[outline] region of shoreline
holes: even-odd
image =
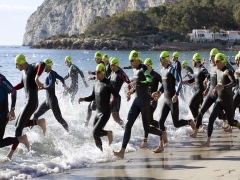
[[[187,137],[175,142],[171,140],[163,153],[155,154],[150,149],[155,147],[149,147],[125,154],[125,160],[117,159],[116,161],[112,162],[93,164],[93,167],[78,169],[71,169],[59,174],[51,174],[35,178],[36,180],[47,179],[95,180],[118,180],[129,179],[133,180],[146,179],[150,180],[161,179],[189,179],[193,180],[204,179],[239,179],[240,167],[239,159],[240,147],[239,130],[235,129],[234,128],[233,133],[225,133],[220,129],[214,131],[211,143],[211,147],[205,148],[200,147],[201,143],[205,142],[207,133],[199,133],[198,138],[192,139]]]

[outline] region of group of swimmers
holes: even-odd
[[[213,129],[213,124],[216,118],[224,120],[228,125],[224,127],[225,131],[231,132],[233,126],[240,128],[240,123],[234,119],[235,109],[240,106],[240,89],[236,90],[234,95],[233,89],[238,83],[240,75],[226,60],[226,56],[215,48],[210,51],[210,73],[204,66],[198,53],[194,54],[192,60],[194,72],[185,59],[181,64],[178,58],[178,52],[174,52],[171,61],[168,51],[161,52],[159,59],[160,63],[163,68],[161,75],[154,70],[152,60],[148,57],[143,63],[140,57],[140,53],[134,50],[130,51],[129,58],[131,67],[119,67],[119,60],[115,57],[109,58],[107,54],[103,55],[99,50],[95,54],[95,61],[97,65],[95,71],[88,71],[88,75],[93,75],[87,80],[95,80],[92,93],[87,97],[79,97],[78,103],[85,101],[90,102],[88,106],[88,114],[84,125],[87,126],[91,117],[92,110],[96,110],[93,125],[93,136],[97,147],[103,152],[101,137],[107,136],[110,145],[113,140],[113,132],[104,130],[104,128],[112,114],[113,118],[124,130],[124,134],[121,148],[119,152],[113,152],[114,156],[124,159],[124,153],[131,136],[131,130],[133,125],[140,113],[142,120],[144,132],[145,132],[143,142],[138,146],[142,148],[146,147],[149,133],[159,136],[159,146],[152,152],[159,153],[163,151],[168,142],[166,128],[164,124],[169,113],[171,111],[173,124],[176,128],[188,125],[192,128],[193,132],[189,137],[196,138],[198,132],[201,132],[203,116],[214,102],[214,106],[209,118],[208,131],[208,137],[206,143],[202,146],[210,146],[210,141]],[[78,73],[82,78],[85,86],[88,87],[83,73],[76,65],[72,64],[72,59],[69,55],[65,57],[65,64],[70,68],[68,73],[64,78],[52,69],[53,62],[48,58],[39,63],[28,64],[24,55],[20,54],[15,57],[16,68],[23,72],[21,82],[13,87],[6,77],[0,74],[0,119],[2,123],[0,125],[0,147],[12,145],[7,157],[11,159],[19,143],[23,143],[30,150],[27,136],[22,134],[23,128],[38,125],[42,129],[44,136],[46,131],[46,122],[44,118],[37,119],[47,111],[51,109],[55,117],[65,130],[69,131],[68,123],[62,117],[55,91],[55,87],[56,79],[60,80],[65,90],[65,94],[70,94],[72,103],[78,90]],[[179,119],[179,105],[178,96],[184,97],[181,85],[194,82],[195,92],[190,102],[189,107],[193,117],[192,119]],[[6,126],[9,121],[16,119],[15,115],[16,91],[22,88],[24,88],[27,97],[26,102],[16,121],[16,126],[15,137],[8,137],[3,139]],[[127,101],[131,100],[131,95],[136,94],[128,114],[126,123],[121,119],[119,114],[121,102],[121,97],[119,93],[124,82],[127,83]],[[164,98],[159,121],[153,119],[153,115],[158,105],[158,100],[163,93]],[[46,99],[38,108],[38,90],[42,89],[46,90]],[[123,69],[131,68],[135,69],[133,77],[131,81]],[[48,74],[44,84],[38,80],[44,70]],[[236,56],[235,61],[236,65],[239,66],[240,58],[240,51]],[[10,112],[8,106],[8,94],[11,93],[11,107]],[[182,68],[186,69],[187,73],[185,77],[181,78],[181,72]],[[70,84],[68,88],[65,84],[65,80],[70,77]],[[189,80],[182,80],[187,76]],[[33,114],[33,119],[30,119]]]

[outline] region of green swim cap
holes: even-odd
[[[53,64],[50,58],[46,58],[44,61],[44,63],[48,66],[52,66]]]
[[[26,63],[26,59],[24,55],[22,54],[18,54],[15,59],[15,63],[18,64],[22,64]]]
[[[178,52],[174,52],[172,56],[174,57],[178,57],[178,55],[179,57]]]
[[[119,60],[117,58],[113,57],[112,58],[110,62],[110,65],[114,65],[118,66],[119,64]]]
[[[213,48],[210,52],[210,56],[214,56],[218,53],[220,52],[215,48]]]
[[[165,59],[169,60],[169,55],[168,51],[163,51],[160,55],[160,59]]]
[[[224,63],[226,66],[227,61],[226,60],[226,56],[224,54],[220,53],[218,53],[217,55],[216,53],[215,60],[216,61],[220,61]]]
[[[150,66],[152,67],[153,63],[151,59],[152,58],[146,58],[144,62],[145,65]]]
[[[140,57],[138,52],[134,50],[133,49],[130,53],[129,58],[129,60],[140,60]]]
[[[108,61],[109,59],[108,55],[106,54],[105,53],[102,57],[102,59]]]
[[[105,66],[101,63],[97,65],[96,70],[97,71],[101,72],[101,73],[105,74]]]
[[[200,53],[195,53],[193,56],[193,61],[197,62],[201,62],[201,58],[199,54]]]
[[[98,50],[95,54],[94,58],[102,59],[102,53],[99,51]]]
[[[187,66],[188,64],[187,60],[183,60],[182,65]]]
[[[71,56],[66,56],[65,59],[65,61],[70,62],[68,63],[72,62],[72,60]]]
[[[237,61],[239,57],[239,54],[236,54],[235,59],[235,61]]]

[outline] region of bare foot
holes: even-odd
[[[230,126],[226,129],[223,130],[226,132],[232,133],[232,127]]]
[[[114,152],[113,150],[113,155],[119,158],[123,159],[124,158],[125,148],[124,150],[122,149],[118,152]]]
[[[110,146],[113,140],[113,135],[112,131],[108,131],[107,134],[108,139],[109,143],[109,147]]]
[[[17,137],[17,138],[19,142],[20,143],[24,144],[28,150],[29,152],[30,150],[30,146],[28,140],[27,135],[22,135],[24,136]]]
[[[144,141],[138,146],[140,149],[146,147],[147,145],[147,141]]]
[[[222,129],[228,129],[229,127],[228,121],[226,120],[224,120],[222,124]]]
[[[12,150],[12,148],[6,156],[7,157],[11,160],[15,150]]]
[[[167,146],[168,140],[166,131],[164,131],[163,130],[162,135],[163,146]]]
[[[36,121],[37,125],[41,127],[44,137],[46,133],[46,122],[44,118],[43,119],[39,119]]]
[[[198,137],[197,136],[198,130],[196,130],[198,129],[194,130],[192,134],[189,134],[189,137],[194,138]]]
[[[194,132],[196,129],[196,128],[195,124],[193,120],[190,120],[190,124],[189,124],[191,127]]]
[[[207,143],[204,143],[200,146],[203,147],[210,147],[210,142],[205,142]]]
[[[157,147],[157,148],[153,150],[153,153],[160,153],[164,151],[164,148],[160,146]]]
[[[202,125],[201,125],[198,130],[198,133],[204,133],[205,131]]]
[[[121,118],[119,122],[117,122],[121,127],[122,128],[124,129],[125,127],[124,123],[122,119]]]

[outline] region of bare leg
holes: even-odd
[[[20,143],[24,144],[28,150],[29,152],[30,150],[30,146],[28,140],[27,135],[25,135],[21,136],[17,137],[17,138],[19,142]],[[8,157],[10,159],[12,159],[13,153],[14,155],[15,150],[11,149],[7,155],[5,156]]]
[[[202,147],[209,147],[210,145],[210,141],[211,137],[208,137],[207,140],[207,142],[203,144],[202,143]]]
[[[46,122],[44,118],[42,119],[40,119],[36,120],[36,123],[39,127],[40,125],[40,127],[42,130],[44,137],[46,133]]]
[[[163,146],[167,146],[168,140],[166,131],[162,131],[162,136]]]
[[[146,138],[145,137],[143,141],[139,146],[140,149],[146,147],[147,146],[147,142],[149,140]]]
[[[122,119],[120,118],[119,113],[120,112],[114,112],[112,115],[116,123],[118,123],[123,129],[124,127],[124,123]]]
[[[164,151],[163,140],[161,140],[158,147],[154,150],[153,149],[153,153],[160,153]]]
[[[113,140],[113,135],[112,131],[108,131],[107,134],[108,139],[109,143],[109,147],[110,146]]]
[[[113,150],[113,155],[119,158],[123,159],[124,158],[125,148],[120,148],[122,149],[118,152],[114,152]]]

